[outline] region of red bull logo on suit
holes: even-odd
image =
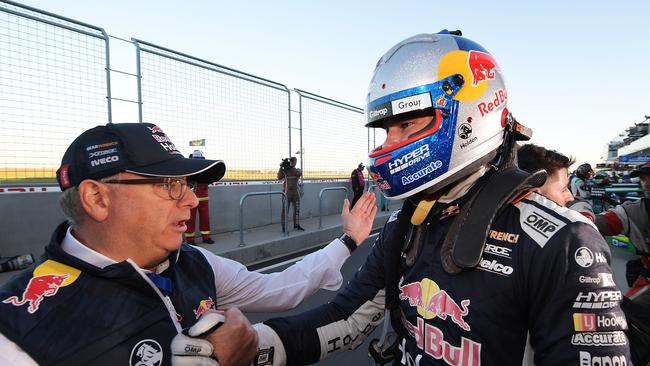
[[[463,319],[469,312],[470,299],[465,299],[460,302],[460,306],[445,290],[441,290],[435,282],[427,278],[425,278],[420,281],[402,285],[401,281],[399,285],[400,292],[399,299],[408,301],[409,305],[417,307],[418,314],[425,319],[432,319],[435,317],[446,320],[448,316],[450,320],[466,331],[470,331],[472,327]]]

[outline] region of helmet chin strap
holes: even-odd
[[[472,187],[489,169],[489,165],[483,165],[475,172],[449,185],[442,190],[434,191],[430,188],[425,191],[411,218],[411,224],[417,226],[422,224],[428,215],[431,209],[436,202],[447,203],[452,202],[466,194]]]

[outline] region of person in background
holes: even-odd
[[[358,167],[352,171],[350,181],[351,179],[351,184],[353,192],[353,199],[351,204],[352,208],[363,193],[365,187],[365,183],[364,170],[365,167],[363,163],[359,163]]]
[[[639,178],[645,196],[638,201],[627,201],[599,214],[594,214],[591,203],[585,200],[577,200],[571,203],[570,207],[594,221],[600,233],[604,236],[625,235],[630,239],[635,247],[639,258],[626,262],[626,279],[630,288],[625,294],[621,306],[628,318],[631,349],[635,365],[647,365],[650,361],[650,310],[650,161],[630,173],[630,178]]]
[[[588,182],[594,174],[594,172],[590,164],[584,163],[579,166],[571,177],[569,182],[572,195],[576,198],[586,199],[590,199]]]
[[[197,207],[191,209],[191,215],[186,224],[188,228],[185,234],[185,239],[188,244],[192,245],[195,243],[196,231],[196,219],[199,215],[199,228],[203,244],[214,244],[214,241],[211,237],[210,225],[209,194],[208,184],[201,183],[196,185],[194,192],[197,197],[199,202]],[[196,150],[188,157],[194,159],[205,159],[205,158],[201,150]]]
[[[299,181],[302,176],[302,170],[296,167],[297,159],[295,156],[288,159],[288,161],[284,158],[277,173],[277,180],[283,180],[283,190],[287,198],[287,210],[289,210],[293,204],[293,224],[294,230],[304,231],[304,228],[301,227],[299,223],[300,217],[300,204]],[[285,221],[285,212],[283,207],[281,211],[281,219],[282,231],[286,232]]]
[[[159,126],[149,123],[115,123],[89,129],[78,136],[67,149],[57,172],[57,180],[62,191],[60,205],[67,220],[56,228],[42,258],[0,287],[0,365],[170,365],[217,365],[217,359],[224,365],[250,365],[258,349],[257,333],[241,311],[265,312],[286,311],[296,306],[319,288],[336,289],[342,284],[341,264],[368,237],[377,208],[374,195],[365,194],[351,212],[347,199],[343,203],[342,224],[344,235],[281,272],[266,274],[248,271],[244,265],[216,255],[203,248],[181,243],[191,209],[199,204],[192,188],[196,183],[207,184],[217,181],[225,175],[225,165],[221,160],[186,159]]]
[[[384,195],[382,194],[380,194],[380,200],[379,204],[381,212],[382,211],[388,211],[388,201]]]
[[[518,165],[520,169],[530,173],[543,169],[547,172],[548,176],[545,182],[541,187],[535,188],[533,190],[550,199],[561,206],[566,206],[566,204],[574,199],[568,186],[569,181],[568,168],[576,161],[554,150],[550,150],[540,146],[532,144],[525,144],[520,147],[517,152]]]

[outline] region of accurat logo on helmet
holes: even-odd
[[[489,113],[493,111],[497,110],[504,106],[507,99],[507,92],[503,89],[498,89],[494,94],[494,99],[489,102],[480,102],[477,107],[482,117]]]
[[[436,160],[425,167],[410,175],[400,178],[403,185],[411,184],[412,183],[423,178],[437,170],[441,168],[443,164],[441,160]]]

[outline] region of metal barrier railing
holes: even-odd
[[[282,195],[282,204],[284,215],[285,215],[284,220],[285,223],[288,223],[288,210],[286,206],[287,200],[286,194],[281,191],[270,191],[266,192],[253,192],[247,193],[242,196],[240,200],[240,236],[240,244],[237,246],[241,247],[245,246],[244,240],[243,213],[243,204],[246,198],[253,196],[270,195],[275,195],[279,194]],[[285,224],[285,231],[284,236],[288,236],[289,232],[288,225]]]
[[[322,197],[324,192],[326,191],[341,190],[345,190],[346,192],[346,198],[349,194],[349,191],[347,187],[327,187],[329,188],[324,188],[319,191],[319,229],[323,228],[322,227]]]

